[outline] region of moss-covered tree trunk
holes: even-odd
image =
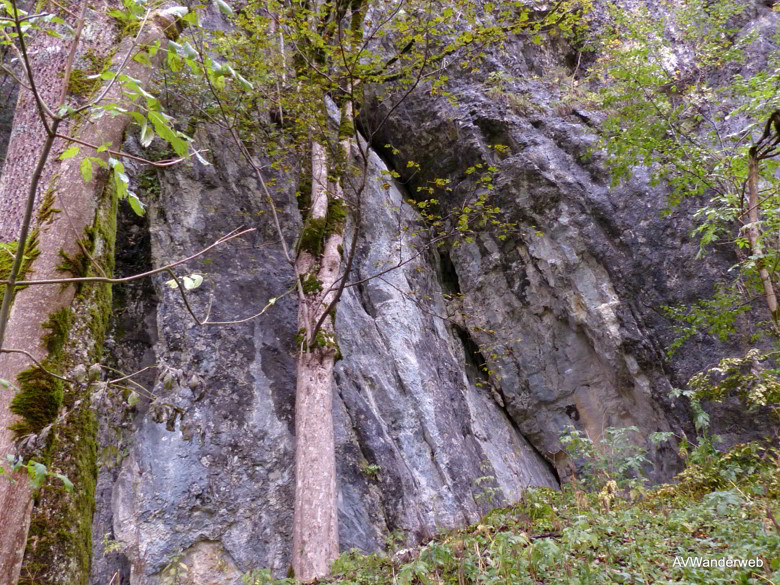
[[[293,568],[298,579],[305,582],[328,574],[331,562],[339,555],[335,446],[332,411],[332,373],[338,350],[334,335],[332,319],[325,319],[318,331],[314,331],[334,293],[330,290],[339,275],[343,220],[336,216],[343,202],[335,199],[332,185],[328,185],[328,160],[326,148],[315,140],[312,144],[312,194],[310,215],[305,224],[296,266],[302,281],[304,296],[299,305],[299,352],[297,368],[296,409],[296,480],[293,537]]]
[[[49,376],[20,353],[0,353],[0,377],[17,382],[21,390],[15,397],[5,391],[0,394],[0,454],[14,453],[19,436],[38,434],[35,458],[71,478],[76,488],[67,494],[57,482],[47,482],[36,495],[24,476],[0,480],[0,584],[49,583],[76,585],[88,584],[91,549],[91,526],[96,476],[95,420],[86,386],[66,383]],[[29,264],[27,279],[47,279],[112,273],[116,201],[110,192],[106,194],[107,172],[98,173],[94,180],[85,184],[80,171],[83,155],[62,162],[57,159],[65,144],[58,139],[45,166],[38,191],[30,252],[36,258]],[[80,363],[88,366],[98,358],[111,304],[108,284],[82,286],[36,285],[17,291],[2,348],[25,350],[48,369],[62,374]],[[47,137],[30,92],[21,90],[3,176],[0,180],[0,238],[8,242],[18,237],[32,173]],[[127,37],[118,44],[116,26],[106,12],[122,5],[112,0],[87,10],[87,22],[74,66],[87,76],[94,56],[105,60],[113,55],[114,69],[133,48],[133,38]],[[32,65],[42,98],[53,108],[58,104],[69,46],[64,40],[41,34],[33,49]],[[117,148],[131,119],[128,113],[91,120],[86,116],[69,128],[60,125],[60,130],[92,144],[112,143]],[[170,19],[159,14],[148,21],[140,39],[143,44],[163,42],[176,28]],[[150,80],[152,69],[130,60],[124,72],[144,82]],[[121,90],[117,83],[106,97],[108,101],[120,102]],[[89,90],[70,86],[71,93]],[[86,253],[100,266],[91,264]],[[32,533],[27,539],[32,517]],[[73,98],[87,100],[86,95]]]
[[[299,352],[297,370],[296,409],[296,482],[293,533],[293,568],[297,579],[306,582],[329,575],[332,562],[339,556],[338,515],[338,488],[336,474],[333,420],[333,369],[340,352],[334,326],[337,304],[349,271],[349,260],[342,275],[343,233],[349,209],[359,209],[363,188],[353,189],[347,196],[345,188],[355,132],[354,115],[356,94],[351,80],[347,74],[345,96],[341,96],[342,103],[337,145],[329,158],[326,146],[314,140],[312,144],[312,184],[310,213],[304,225],[296,266],[302,282],[303,298],[299,299]],[[361,45],[366,6],[364,0],[329,4],[330,9],[324,16],[324,39],[336,39],[342,52]],[[349,20],[351,34],[343,38],[341,26],[345,18]],[[324,127],[328,127],[328,107],[322,103]],[[319,63],[327,71],[330,64]]]

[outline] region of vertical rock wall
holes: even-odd
[[[294,296],[283,297],[266,316],[245,324],[199,327],[189,318],[178,292],[164,285],[166,275],[155,278],[153,290],[122,290],[113,349],[123,371],[158,363],[158,375],[146,379],[154,393],[129,409],[122,394],[103,412],[125,412],[104,417],[99,504],[95,525],[95,583],[119,571],[134,584],[155,583],[173,558],[201,567],[201,583],[232,583],[240,571],[266,566],[283,575],[288,570],[293,488]],[[391,531],[402,531],[413,542],[441,530],[474,521],[491,507],[517,499],[527,486],[557,486],[555,474],[524,438],[478,373],[468,371],[475,348],[464,344],[447,316],[435,250],[378,279],[347,289],[336,319],[343,359],[337,366],[336,424],[341,492],[339,505],[342,547],[378,551]],[[199,167],[162,174],[159,188],[148,188],[149,224],[126,222],[118,240],[131,248],[129,271],[140,271],[144,253],[137,241],[146,229],[150,235],[150,262],[159,265],[189,254],[239,225],[258,226],[258,232],[214,250],[187,268],[207,277],[202,287],[189,294],[193,310],[225,321],[254,313],[293,286],[293,275],[270,228],[260,190],[246,169],[221,157],[213,167]],[[399,212],[405,222],[417,220],[396,186],[384,190],[383,163],[372,154],[363,237],[357,257],[356,279],[371,276],[384,261],[416,253],[409,238],[399,240]],[[299,221],[290,184],[280,186],[277,203],[291,240]]]
[[[620,188],[611,188],[602,160],[590,153],[601,116],[575,103],[567,86],[550,82],[550,71],[571,75],[565,57],[512,40],[500,57],[490,57],[484,71],[502,72],[508,80],[498,89],[486,74],[455,80],[456,105],[421,92],[402,104],[374,145],[394,144],[401,152],[382,154],[401,172],[413,159],[424,171],[404,177],[407,191],[385,183],[383,162],[373,154],[354,278],[361,281],[394,263],[408,262],[396,270],[346,289],[335,319],[343,359],[337,364],[335,413],[340,482],[340,538],[343,549],[381,550],[389,533],[401,531],[410,542],[474,520],[491,507],[515,500],[527,486],[553,486],[570,471],[557,437],[570,424],[597,438],[608,426],[636,425],[644,437],[657,430],[692,431],[687,411],[667,398],[670,389],[724,352],[741,349],[701,336],[695,349],[668,361],[662,352],[672,335],[660,306],[694,300],[708,293],[734,259],[726,250],[697,261],[689,210],[681,208],[662,220],[666,194],[641,172]],[[179,558],[190,568],[194,584],[236,583],[241,572],[262,566],[284,575],[289,567],[293,490],[295,300],[286,295],[264,316],[250,323],[198,328],[189,317],[177,291],[165,286],[168,275],[159,275],[148,285],[119,289],[112,352],[121,370],[158,366],[139,380],[153,392],[131,407],[126,392],[104,397],[93,583],[106,583],[117,570],[132,585],[154,585],[170,562]],[[215,250],[178,271],[205,275],[204,285],[188,295],[194,310],[225,321],[250,315],[293,287],[293,274],[280,249],[258,184],[227,143],[204,131],[199,142],[216,154],[214,167],[181,167],[141,177],[150,206],[146,222],[125,221],[117,239],[129,273],[189,255],[242,224],[258,231]],[[493,202],[517,228],[503,241],[488,229],[456,247],[425,250],[399,226],[420,224],[406,198],[435,177],[451,179],[454,191],[443,204],[454,209],[476,193],[475,178],[464,170],[482,161],[500,168]],[[281,177],[274,191],[289,244],[293,245],[300,223],[291,180]],[[731,441],[757,436],[761,425],[727,413],[713,418],[716,432],[725,429]],[[671,449],[653,452],[656,478],[668,478],[680,465]],[[379,97],[362,112],[365,127],[385,112]],[[490,147],[507,145],[505,155]]]

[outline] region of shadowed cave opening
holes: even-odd
[[[441,248],[438,252],[439,259],[440,277],[441,288],[443,293],[451,295],[460,294],[461,291],[457,272],[451,258],[448,250]]]

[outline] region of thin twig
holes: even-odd
[[[87,6],[87,0],[82,0],[82,7],[81,14],[78,18],[78,22],[74,38],[71,44],[70,50],[67,58],[60,98],[57,108],[59,110],[65,103],[67,96],[69,87],[73,64],[84,24]]]
[[[255,228],[250,228],[239,231],[242,228],[238,228],[213,243],[207,247],[192,255],[162,267],[138,274],[126,277],[118,278],[92,277],[84,277],[64,279],[49,279],[18,281],[14,281],[16,286],[81,283],[102,283],[119,284],[129,282],[140,279],[160,273],[190,261],[202,255],[215,247],[228,241],[246,234],[255,231]],[[0,280],[0,284],[10,285],[10,280]]]
[[[296,287],[292,287],[276,298],[273,303],[269,301],[261,311],[249,317],[230,321],[209,321],[207,316],[203,323],[205,325],[223,325],[238,324],[250,321],[264,314],[268,309],[276,304],[280,300],[295,291]]]
[[[156,167],[167,167],[172,166],[191,158],[197,154],[208,152],[207,150],[194,151],[186,156],[173,159],[169,159],[161,161],[153,161],[124,152],[107,149],[103,151],[115,156],[127,158]],[[67,141],[76,143],[93,149],[97,151],[101,147],[79,139],[57,133],[57,137]]]
[[[142,373],[153,368],[158,368],[157,363],[152,365],[148,366],[130,374],[125,375],[119,378],[111,380],[106,382],[108,384],[115,384],[122,381],[129,379]],[[110,369],[114,370],[113,368],[109,368]],[[101,367],[106,367],[105,365]]]
[[[73,380],[67,378],[54,373],[45,368],[42,363],[35,358],[32,354],[25,350],[10,348],[0,348],[0,353],[10,353],[23,354],[36,364],[35,365],[48,375],[58,379],[72,384],[77,382]]]

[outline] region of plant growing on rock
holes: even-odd
[[[579,3],[566,1],[539,15],[523,6],[503,3],[454,2],[443,6],[415,0],[399,0],[387,3],[359,0],[318,3],[300,0],[249,5],[239,12],[222,2],[218,6],[237,25],[233,34],[205,35],[200,31],[174,47],[173,67],[180,72],[177,93],[207,121],[228,134],[242,157],[251,165],[264,192],[286,259],[294,269],[298,308],[296,418],[296,485],[293,536],[293,567],[296,577],[304,581],[325,576],[338,553],[337,495],[332,414],[332,374],[340,352],[334,326],[335,311],[346,287],[356,285],[352,273],[363,225],[372,218],[363,217],[371,146],[388,118],[412,91],[446,92],[449,67],[475,67],[486,47],[499,45],[509,34],[539,34],[547,28],[572,26]],[[485,164],[485,176],[477,180],[479,194],[451,217],[441,218],[430,201],[417,203],[430,230],[399,220],[400,258],[391,258],[364,282],[402,266],[451,236],[470,237],[475,223],[494,220],[498,211],[487,202],[494,170]],[[272,171],[286,171],[301,163],[298,200],[304,227],[295,247],[287,244],[269,188],[270,176],[257,153],[263,148],[272,158]],[[373,123],[361,113],[367,88],[377,91],[388,106],[385,118]],[[427,196],[447,184],[443,181],[431,186]]]
[[[687,198],[703,197],[707,203],[696,211],[702,255],[708,247],[728,237],[738,248],[741,290],[763,290],[770,320],[769,327],[777,332],[780,318],[777,308],[778,223],[777,130],[773,125],[780,102],[780,54],[775,50],[750,79],[736,74],[730,83],[717,83],[717,73],[744,65],[751,43],[757,39],[754,31],[739,31],[739,21],[748,7],[743,3],[726,0],[708,2],[685,0],[665,14],[656,14],[643,6],[627,11],[612,5],[610,25],[598,40],[600,56],[590,74],[591,80],[601,82],[601,104],[609,114],[602,128],[614,184],[631,177],[632,169],[641,164],[650,168],[654,182],[665,182],[671,189],[670,208]]]
[[[82,583],[88,574],[89,509],[94,483],[94,417],[88,407],[89,387],[60,376],[77,359],[98,359],[110,303],[111,272],[116,201],[125,197],[139,214],[144,203],[129,190],[129,181],[118,145],[129,122],[139,124],[141,145],[148,146],[156,135],[168,143],[178,157],[156,164],[172,164],[190,156],[202,158],[162,110],[161,101],[144,88],[154,65],[164,58],[172,71],[190,73],[206,84],[209,101],[199,113],[230,133],[241,154],[253,165],[266,193],[287,260],[294,266],[300,329],[297,405],[297,477],[293,559],[298,578],[306,580],[324,575],[338,552],[331,401],[332,368],[340,353],[333,326],[336,306],[349,280],[364,218],[361,214],[371,144],[379,129],[358,118],[366,86],[382,87],[393,109],[420,85],[433,92],[445,92],[448,67],[477,62],[483,49],[514,33],[538,34],[551,26],[567,26],[579,2],[565,0],[550,11],[533,16],[525,7],[461,2],[441,8],[414,0],[400,0],[389,5],[362,0],[316,4],[303,1],[246,6],[238,15],[226,2],[216,1],[223,13],[236,17],[237,35],[179,37],[181,21],[196,26],[198,18],[181,7],[153,13],[141,3],[126,0],[123,10],[92,14],[84,1],[79,15],[57,4],[57,13],[23,14],[12,1],[1,21],[7,45],[17,47],[19,70],[5,67],[26,89],[16,115],[36,132],[11,142],[9,161],[25,147],[40,148],[33,169],[21,164],[2,177],[3,204],[11,203],[0,234],[22,228],[8,275],[0,320],[3,378],[15,379],[25,358],[34,359],[40,390],[51,396],[50,410],[56,414],[64,404],[68,424],[56,429],[59,444],[71,446],[82,488],[72,499],[58,494],[49,510],[63,510],[76,528],[64,539],[69,548],[59,556],[78,559],[55,576],[42,560],[53,545],[42,516],[32,522],[37,545],[25,564],[25,580],[32,582],[42,577]],[[295,249],[286,244],[255,147],[263,141],[282,169],[301,155],[311,168],[301,183],[301,207],[305,228]],[[13,584],[19,574],[31,494],[22,484],[0,492],[2,519],[16,530],[0,547],[0,576]],[[377,276],[406,263],[454,233],[469,237],[474,214],[496,215],[482,191],[475,198],[474,209],[461,209],[454,229],[408,247],[409,255],[378,271]],[[121,27],[122,42],[110,65],[113,33],[85,48],[80,36],[88,17],[108,32],[113,18]],[[65,79],[56,78],[39,55],[56,54]],[[171,273],[173,285],[184,295],[198,280],[197,275],[181,280]],[[89,343],[76,346],[73,326],[92,332]],[[35,256],[35,279],[22,281],[21,268]],[[258,108],[272,120],[260,125],[254,119]],[[27,41],[36,43],[38,58],[28,58]],[[199,325],[216,323],[199,317],[186,305]],[[10,446],[12,439],[4,430],[0,446]],[[257,318],[276,303],[272,298],[263,310],[247,319]],[[490,190],[489,177],[479,181],[485,192]],[[75,278],[57,278],[64,268]],[[54,311],[53,318],[40,314],[41,308]],[[219,63],[214,48],[226,55]],[[11,417],[1,410],[0,423]],[[33,222],[38,207],[38,231]],[[20,324],[20,312],[30,323]],[[214,246],[236,236],[233,232]]]
[[[669,349],[674,352],[698,332],[710,332],[725,341],[735,330],[736,319],[749,317],[755,340],[763,335],[776,342],[780,327],[777,291],[780,284],[780,148],[780,52],[773,50],[764,62],[750,62],[749,76],[735,73],[747,64],[759,31],[741,29],[749,5],[731,0],[688,0],[668,5],[671,10],[655,11],[643,4],[626,10],[611,4],[611,19],[595,42],[601,54],[590,73],[590,80],[600,87],[600,103],[608,115],[603,126],[603,141],[615,185],[629,178],[636,166],[647,166],[654,182],[669,185],[669,209],[689,198],[701,203],[695,213],[701,255],[714,245],[726,244],[733,246],[739,261],[732,269],[737,276],[718,288],[714,296],[687,307],[666,307],[667,315],[678,321],[680,336]],[[723,390],[739,378],[746,404],[771,403],[777,381],[774,353],[763,353],[761,358],[752,351],[741,358],[729,358],[718,366],[696,376],[691,382],[701,397],[724,397]],[[767,10],[766,26],[773,28],[775,40],[780,38],[776,7]],[[753,364],[734,377],[735,362]],[[753,387],[758,395],[750,399],[743,390]]]

